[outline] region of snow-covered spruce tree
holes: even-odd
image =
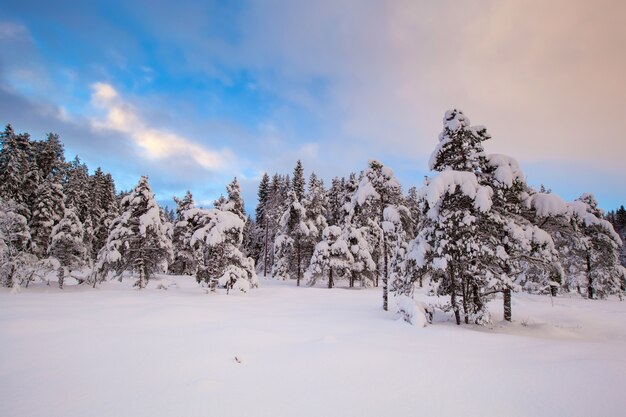
[[[381,248],[381,255],[378,260],[379,266],[382,262],[380,273],[383,283],[383,309],[388,311],[388,289],[390,249],[387,235],[384,230],[385,217],[384,213],[386,208],[396,206],[401,199],[401,188],[391,169],[374,160],[370,160],[367,169],[364,173],[354,194],[350,200],[350,218],[358,217],[357,224],[370,227],[371,232],[377,233],[380,239],[378,243]]]
[[[275,174],[272,178],[269,188],[269,194],[266,201],[263,212],[263,236],[261,254],[263,258],[262,265],[263,276],[267,276],[273,269],[275,249],[275,238],[280,229],[280,220],[287,204],[288,191],[290,187],[288,179]]]
[[[195,207],[192,193],[188,190],[183,198],[173,197],[176,204],[176,216],[174,224],[172,241],[174,257],[173,261],[169,266],[169,272],[173,274],[181,274],[192,275],[196,270],[195,258],[193,250],[190,245],[191,237],[194,231],[193,226],[185,217],[185,213],[189,210]]]
[[[31,238],[29,229],[25,217],[18,213],[19,209],[17,204],[11,201],[5,202],[0,199],[0,285],[13,288],[19,288],[24,278],[26,267],[35,261],[34,256],[29,253],[31,248]]]
[[[421,189],[425,203],[425,214],[426,220],[416,239],[412,242],[409,254],[418,267],[422,267],[431,276],[431,284],[436,294],[450,297],[449,309],[453,311],[457,324],[461,324],[461,314],[465,314],[465,322],[469,320],[483,322],[488,319],[478,297],[471,297],[467,294],[476,294],[485,285],[484,276],[472,274],[482,266],[479,261],[484,260],[486,247],[479,234],[481,216],[491,209],[490,188],[481,186],[474,172],[445,171],[428,180],[426,186]]]
[[[295,194],[299,202],[304,200],[305,194],[305,181],[303,168],[302,164],[300,160],[298,160],[294,169],[293,176],[291,184],[291,189]]]
[[[408,235],[406,231],[412,227],[410,213],[409,209],[405,206],[399,200],[397,204],[387,206],[384,210],[383,215],[383,229],[388,241],[389,253],[389,286],[394,290],[398,287],[398,283],[402,282],[406,273],[406,256],[408,248]]]
[[[228,290],[237,289],[244,292],[258,286],[258,280],[253,259],[245,256],[241,251],[241,246],[243,237],[244,221],[234,213],[217,209],[190,209],[185,212],[185,220],[193,225],[195,229],[190,241],[190,245],[196,252],[198,266],[196,276],[198,283],[203,282],[211,286],[215,283]]]
[[[58,284],[60,289],[63,289],[64,279],[72,269],[84,267],[85,263],[86,248],[83,239],[83,226],[78,216],[74,207],[65,208],[65,214],[61,221],[53,227],[51,243],[48,251],[50,256],[58,260],[60,265],[58,272]]]
[[[477,294],[484,285],[484,276],[477,276],[472,273],[481,267],[479,262],[485,254],[485,246],[478,235],[481,220],[491,208],[491,188],[480,185],[476,174],[480,173],[485,158],[481,142],[490,137],[484,128],[472,128],[468,119],[458,109],[446,112],[443,122],[444,128],[439,137],[439,142],[430,159],[430,168],[440,172],[433,179],[426,179],[424,186],[419,192],[423,205],[424,219],[416,239],[410,244],[409,258],[417,268],[423,268],[422,274],[429,274],[436,294],[450,296],[449,308],[453,311],[457,324],[461,324],[461,313],[464,313],[466,322],[471,318],[475,321],[488,320],[487,313],[479,297],[470,297],[469,294]],[[409,274],[406,279],[412,284],[416,274]],[[401,292],[409,293],[413,291],[411,287]],[[476,302],[470,303],[470,298]]]
[[[60,175],[65,169],[64,148],[57,134],[52,133],[48,133],[45,141],[34,142],[35,156],[36,164],[41,174],[41,178],[45,179],[51,176],[62,176]]]
[[[335,276],[351,278],[351,267],[354,263],[354,259],[341,230],[338,226],[328,226],[323,230],[322,239],[316,246],[308,268],[305,275],[308,285],[314,285],[321,279],[327,278],[327,284],[328,288],[333,288],[334,284]]]
[[[57,182],[56,177],[49,177],[40,184],[38,188],[37,195],[32,208],[32,215],[29,224],[34,245],[34,250],[36,255],[41,258],[45,257],[47,254],[52,235],[52,228],[63,218],[65,211],[64,196],[61,184]]]
[[[481,143],[489,137],[484,127],[471,127],[468,119],[459,111],[453,110],[446,113],[444,120],[444,130],[440,136],[440,142],[431,158],[431,167],[440,171],[434,178],[428,179],[418,194],[423,213],[416,237],[409,246],[406,281],[412,285],[428,273],[437,295],[450,295],[450,307],[459,325],[463,314],[465,322],[486,323],[491,319],[485,305],[489,298],[498,291],[503,293],[505,320],[511,320],[511,292],[520,289],[516,279],[530,266],[550,273],[546,276],[558,275],[560,270],[553,242],[550,235],[522,215],[529,201],[529,189],[515,159],[502,155],[484,155]],[[410,294],[411,287],[403,291]]]
[[[124,197],[121,202],[121,215],[112,222],[108,238],[106,243],[99,253],[96,267],[97,281],[104,280],[109,270],[113,270],[120,275],[125,271],[134,271],[140,275],[134,286],[141,288],[145,287],[152,274],[165,271],[172,257],[172,244],[166,235],[161,220],[159,207],[148,182],[148,178],[143,176],[131,193]]]
[[[227,196],[226,201],[222,209],[231,212],[235,214],[239,217],[245,222],[246,220],[246,215],[244,207],[244,203],[243,199],[241,195],[241,189],[236,177],[235,177],[231,183],[227,185]]]
[[[309,264],[316,244],[322,239],[322,231],[328,226],[326,216],[328,203],[326,198],[326,194],[323,181],[317,177],[313,172],[310,177],[308,189],[304,200],[302,203],[305,209],[306,217],[305,221],[308,231],[308,233],[302,242],[302,261],[305,266]]]
[[[345,223],[343,232],[348,244],[349,249],[352,255],[352,262],[349,268],[350,269],[349,286],[354,288],[355,280],[360,280],[362,286],[373,285],[377,271],[376,264],[372,258],[370,246],[365,236],[366,227],[358,227],[351,223]]]
[[[483,304],[489,295],[500,291],[503,295],[504,320],[512,321],[511,293],[520,289],[520,279],[529,270],[538,271],[541,276],[549,278],[548,285],[555,280],[561,281],[562,269],[553,239],[548,233],[528,218],[528,207],[532,190],[525,182],[524,175],[515,159],[502,154],[492,154],[487,156],[480,177],[481,183],[491,188],[492,208],[488,216],[483,216],[483,221],[479,232],[489,250],[486,256],[487,272],[486,276],[487,286],[482,290]]]
[[[88,169],[87,165],[81,162],[80,158],[77,155],[74,160],[68,164],[66,171],[66,178],[63,186],[63,190],[65,197],[65,205],[74,207],[76,213],[80,221],[84,222],[91,213],[91,208],[93,204],[92,199],[92,195],[90,195],[90,183]]]
[[[295,276],[297,284],[299,287],[302,275],[307,265],[303,260],[303,245],[305,239],[309,234],[309,230],[306,223],[307,215],[306,210],[298,198],[295,191],[290,191],[288,199],[288,204],[279,222],[280,230],[275,239],[274,246],[274,262],[271,275],[275,278],[286,280]]]
[[[618,293],[623,289],[626,276],[626,271],[619,261],[619,252],[622,242],[611,223],[604,219],[602,211],[598,208],[596,199],[591,193],[585,193],[571,204],[573,215],[584,236],[584,242],[583,246],[587,294],[588,298],[592,299],[596,297],[604,298],[608,295]]]
[[[29,193],[27,187],[24,186],[24,181],[29,170],[32,151],[29,134],[16,134],[9,123],[0,135],[0,143],[2,147],[0,150],[0,197],[5,201],[13,201],[17,206],[17,210],[28,219],[30,215],[28,211],[27,200]]]
[[[338,177],[334,177],[331,182],[331,186],[327,193],[326,197],[328,209],[327,212],[327,218],[328,224],[333,225],[341,226],[343,218],[343,211],[342,207],[344,203],[345,178],[339,179]]]
[[[91,254],[92,259],[95,259],[100,250],[106,243],[110,227],[112,223],[119,215],[119,206],[115,191],[115,186],[112,178],[110,174],[105,174],[99,166],[89,180],[90,187],[91,213],[92,222],[94,229],[93,248]]]

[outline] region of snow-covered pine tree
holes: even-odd
[[[46,140],[39,142],[34,142],[36,164],[41,174],[42,179],[48,178],[51,176],[61,176],[61,172],[65,170],[64,148],[57,134],[52,133],[48,133]]]
[[[553,240],[549,234],[528,218],[528,204],[533,190],[525,183],[524,176],[516,160],[508,156],[499,154],[492,154],[487,156],[480,176],[482,184],[491,188],[492,207],[488,215],[483,216],[479,233],[486,248],[481,264],[484,264],[486,287],[480,290],[477,295],[484,301],[477,299],[473,303],[485,303],[490,294],[500,291],[503,295],[504,320],[512,321],[511,293],[521,288],[519,283],[529,270],[537,271],[541,276],[561,280],[562,270]]]
[[[286,177],[282,177],[275,173],[270,184],[269,193],[263,215],[264,230],[262,251],[263,261],[263,276],[265,276],[273,270],[276,239],[276,235],[280,232],[280,220],[287,205],[288,201],[288,192],[290,188],[289,181]]]
[[[227,289],[237,289],[245,292],[250,288],[258,287],[258,280],[253,259],[245,256],[241,251],[241,246],[243,238],[244,221],[234,213],[217,209],[190,209],[185,212],[185,220],[194,226],[195,230],[189,242],[191,247],[196,251],[198,267],[196,278],[198,282],[204,282],[211,286],[214,282]]]
[[[80,158],[77,155],[74,160],[67,167],[66,181],[63,185],[63,190],[65,197],[65,202],[66,206],[73,206],[82,224],[87,218],[91,214],[93,202],[90,193],[90,185],[88,169],[87,165],[81,162]]]
[[[92,256],[94,248],[93,249],[94,241],[94,228],[90,213],[83,224],[83,242],[85,247],[85,251],[84,255],[86,264],[90,267],[94,266],[93,265],[93,256]]]
[[[174,224],[172,241],[173,245],[174,260],[169,266],[169,272],[173,274],[179,274],[192,275],[196,270],[196,265],[194,253],[190,245],[191,237],[194,231],[193,225],[186,219],[186,212],[194,208],[195,206],[192,193],[188,190],[183,198],[173,197],[176,204],[176,216]]]
[[[227,185],[226,189],[227,191],[227,198],[222,209],[231,212],[235,214],[239,217],[245,222],[246,221],[246,217],[243,198],[241,194],[241,189],[236,177],[235,177],[231,183]]]
[[[345,240],[341,230],[338,226],[328,226],[323,230],[322,239],[316,246],[308,268],[305,274],[305,278],[310,286],[315,285],[317,281],[326,277],[328,289],[334,287],[335,276],[351,278],[352,274],[351,268],[354,264],[354,260],[347,241]]]
[[[300,160],[298,160],[294,169],[292,181],[291,186],[291,190],[293,190],[298,200],[299,201],[303,201],[305,196],[305,181],[303,168],[302,164]]]
[[[610,222],[604,220],[602,210],[598,208],[597,200],[591,193],[585,193],[571,204],[574,217],[584,236],[584,258],[587,292],[588,298],[592,299],[597,296],[604,299],[607,295],[619,293],[623,289],[626,278],[626,269],[619,263],[619,251],[623,243]]]
[[[481,321],[486,312],[479,301],[472,303],[474,297],[469,296],[479,292],[484,284],[484,274],[474,275],[486,255],[484,241],[478,233],[482,219],[491,208],[491,188],[480,185],[477,175],[481,172],[485,160],[482,144],[489,136],[483,127],[473,128],[460,110],[446,111],[443,122],[444,128],[439,137],[439,142],[430,158],[430,168],[440,172],[434,178],[425,180],[425,184],[419,192],[422,203],[424,218],[416,238],[410,245],[409,258],[415,267],[424,269],[419,274],[409,273],[409,283],[421,274],[428,274],[437,294],[450,296],[450,308],[454,313],[457,324],[461,324],[461,311],[465,316],[466,323],[474,315],[473,320]],[[410,294],[412,287],[401,291]]]
[[[309,234],[309,230],[306,222],[307,216],[306,210],[297,196],[295,191],[290,191],[288,199],[288,204],[279,222],[280,227],[280,231],[276,236],[274,244],[274,262],[272,270],[272,277],[285,280],[295,277],[299,286],[302,275],[307,266],[303,259],[303,245],[304,241]]]
[[[367,227],[360,228],[351,223],[345,223],[343,232],[352,256],[352,263],[349,267],[350,271],[349,286],[354,288],[355,280],[361,280],[361,286],[373,285],[377,271],[376,264],[372,258],[370,245],[365,236],[365,231]]]
[[[171,242],[166,235],[161,220],[159,207],[148,182],[148,178],[143,176],[131,193],[125,196],[121,202],[121,215],[113,221],[106,244],[99,253],[96,268],[97,280],[101,281],[105,278],[109,270],[114,270],[120,275],[125,271],[135,271],[140,275],[134,286],[141,288],[145,287],[152,274],[166,270],[172,256],[172,247]]]
[[[60,265],[58,272],[58,284],[60,289],[63,289],[64,279],[71,270],[77,268],[82,268],[85,264],[85,256],[86,250],[83,238],[83,226],[78,216],[74,207],[69,207],[65,209],[64,216],[60,222],[53,227],[51,243],[48,251],[50,256],[58,260]]]
[[[57,182],[56,177],[48,177],[39,185],[36,198],[32,210],[32,215],[29,224],[34,245],[34,252],[40,259],[47,255],[49,245],[51,240],[53,227],[63,218],[65,211],[65,206],[64,202],[65,198],[61,184]]]
[[[7,287],[19,288],[24,278],[26,267],[34,262],[34,256],[29,254],[31,247],[31,238],[29,229],[25,217],[18,213],[20,207],[12,201],[4,202],[0,197],[0,285]]]
[[[439,142],[431,155],[429,162],[429,169],[440,172],[447,170],[471,172],[479,173],[484,163],[485,156],[482,142],[489,139],[490,136],[484,126],[470,126],[470,121],[460,110],[454,109],[446,112],[444,116],[444,128],[439,137]]]
[[[385,219],[384,212],[387,207],[396,206],[401,198],[401,188],[391,169],[382,165],[379,161],[369,160],[368,169],[364,172],[357,189],[351,198],[350,207],[350,218],[360,217],[358,224],[362,226],[369,225],[372,232],[377,231],[380,239],[378,243],[382,252],[378,261],[381,266],[380,273],[383,283],[383,309],[388,311],[388,289],[390,249],[388,239],[383,226]]]
[[[264,173],[259,184],[257,193],[258,203],[255,212],[256,223],[262,227],[264,226],[265,213],[270,195],[270,179],[268,174]]]
[[[119,206],[115,191],[115,186],[112,178],[110,174],[105,174],[99,166],[89,180],[90,188],[91,213],[90,213],[94,229],[93,248],[91,254],[92,259],[96,258],[98,253],[105,244],[108,236],[109,229],[114,219],[119,216]]]
[[[32,149],[29,134],[16,134],[9,123],[0,135],[0,143],[2,147],[0,151],[0,197],[5,201],[13,201],[16,205],[18,212],[28,219],[30,218],[30,212],[28,208],[28,198],[31,190],[24,183],[30,168],[30,162],[32,159]]]
[[[323,181],[317,177],[313,172],[310,177],[308,189],[306,193],[304,201],[302,203],[305,209],[306,215],[305,222],[308,230],[308,234],[301,243],[302,249],[302,259],[303,265],[308,265],[312,257],[315,246],[322,238],[322,231],[328,226],[326,216],[328,203]]]
[[[330,189],[328,190],[326,199],[328,203],[327,220],[330,225],[336,225],[341,227],[343,220],[343,208],[344,200],[345,178],[340,179],[335,176],[332,180]]]

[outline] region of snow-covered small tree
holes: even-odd
[[[373,285],[377,271],[376,264],[372,258],[370,245],[365,236],[364,228],[360,228],[350,223],[344,226],[344,235],[352,255],[352,262],[349,268],[350,269],[349,286],[353,287],[356,280],[360,280],[362,286]]]
[[[378,236],[381,255],[377,261],[381,266],[379,272],[382,277],[383,285],[383,309],[388,310],[388,291],[390,251],[389,240],[384,227],[385,218],[384,213],[386,208],[397,204],[401,198],[401,189],[398,181],[389,167],[385,167],[379,161],[369,160],[368,169],[364,172],[357,189],[352,196],[350,204],[350,222],[359,217],[358,226],[368,226],[373,236]],[[371,244],[372,248],[376,243]]]
[[[235,214],[245,221],[246,217],[243,198],[241,194],[241,189],[236,177],[235,177],[231,183],[227,185],[227,198],[225,203],[222,209],[231,212]]]
[[[0,199],[0,285],[7,287],[19,288],[25,276],[25,272],[26,267],[34,262],[34,256],[29,253],[31,245],[31,238],[29,229],[25,217],[17,213],[19,205],[12,201],[4,202]]]
[[[309,229],[306,222],[307,216],[306,209],[301,203],[294,191],[290,191],[288,199],[288,205],[280,219],[280,233],[275,237],[274,248],[274,263],[272,271],[272,277],[282,279],[288,279],[295,276],[298,286],[307,263],[303,259],[303,247],[304,240],[309,234]]]
[[[214,282],[227,289],[237,289],[245,292],[250,288],[258,287],[258,280],[253,259],[245,256],[241,251],[241,246],[243,237],[244,221],[234,213],[217,209],[190,209],[185,212],[185,220],[191,224],[195,225],[195,230],[189,243],[198,255],[198,269],[196,275],[198,282],[204,282],[210,285]]]
[[[124,197],[121,202],[122,214],[112,222],[106,245],[100,251],[96,267],[98,280],[104,279],[109,270],[114,270],[120,275],[125,271],[135,271],[140,275],[134,286],[144,288],[153,273],[165,271],[172,257],[172,247],[171,242],[166,235],[161,219],[159,207],[148,182],[148,178],[143,176],[133,191]]]
[[[83,226],[78,217],[75,208],[70,207],[65,210],[64,218],[56,225],[52,228],[52,237],[48,252],[50,256],[58,260],[60,264],[58,272],[58,282],[59,288],[63,289],[64,279],[72,269],[84,267],[85,261],[85,254],[86,250],[83,238]]]
[[[185,212],[195,207],[192,193],[188,190],[183,198],[173,197],[176,204],[176,216],[174,224],[172,241],[173,245],[174,258],[173,262],[169,265],[169,272],[175,274],[186,274],[190,275],[194,273],[196,269],[194,253],[190,245],[190,241],[194,230],[192,225],[186,218]]]
[[[328,226],[323,230],[322,239],[316,246],[308,268],[305,274],[305,278],[309,285],[315,285],[316,282],[326,277],[328,288],[333,288],[335,278],[335,274],[340,277],[351,277],[351,268],[354,264],[354,260],[347,241],[345,240],[341,230],[338,226]]]

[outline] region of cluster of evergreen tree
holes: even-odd
[[[485,324],[491,320],[486,305],[498,293],[502,294],[506,321],[511,319],[511,293],[520,290],[551,293],[575,290],[590,298],[606,297],[624,290],[625,273],[618,260],[622,240],[615,230],[623,234],[624,208],[608,215],[608,223],[592,194],[584,194],[574,202],[568,203],[544,188],[535,190],[527,184],[518,163],[510,156],[484,153],[483,143],[491,138],[485,127],[471,126],[468,118],[458,109],[445,113],[444,127],[429,165],[436,174],[426,180],[420,189],[412,187],[405,196],[391,169],[372,159],[364,171],[333,179],[329,189],[313,173],[306,188],[302,165],[299,160],[291,177],[276,174],[271,178],[265,173],[259,187],[256,223],[252,228],[249,250],[264,274],[281,279],[295,279],[298,286],[303,278],[311,286],[323,280],[331,289],[337,280],[344,278],[350,287],[357,283],[383,287],[383,307],[387,310],[389,289],[399,295],[411,297],[416,285],[428,284],[432,292],[448,299],[441,307],[452,312],[457,322]]]
[[[99,168],[91,176],[86,165],[77,157],[71,162],[65,162],[63,146],[57,134],[49,133],[44,141],[33,141],[27,133],[17,134],[8,124],[0,136],[0,258],[0,280],[5,286],[26,285],[37,269],[56,268],[59,272],[59,285],[63,286],[63,277],[73,269],[91,265],[107,239],[109,226],[119,211],[113,179]],[[52,258],[54,262],[46,262]]]
[[[329,187],[313,172],[306,182],[302,163],[298,161],[291,175],[264,174],[259,185],[255,220],[246,214],[240,187],[236,177],[209,209],[195,207],[191,191],[181,198],[175,197],[176,211],[158,207],[146,176],[141,178],[135,189],[116,196],[113,179],[98,168],[92,176],[78,158],[66,163],[58,136],[50,133],[45,141],[31,141],[27,134],[16,134],[9,124],[2,135],[0,157],[0,281],[7,286],[27,284],[37,270],[56,269],[60,287],[71,270],[92,266],[91,282],[95,285],[113,274],[136,273],[138,288],[144,288],[155,273],[192,275],[201,284],[245,291],[258,285],[257,274],[314,286],[322,282],[331,289],[340,279],[350,286],[382,286],[384,310],[389,308],[389,294],[410,299],[416,286],[428,285],[431,292],[448,300],[439,307],[452,312],[457,322],[485,324],[490,321],[487,302],[502,293],[505,320],[512,320],[511,297],[516,290],[556,295],[559,291],[576,291],[591,299],[622,293],[625,288],[624,250],[622,243],[626,229],[626,211],[622,208],[604,215],[592,194],[585,194],[570,204],[546,189],[535,190],[528,185],[516,160],[506,155],[484,153],[483,143],[491,138],[485,127],[473,126],[461,111],[454,109],[445,113],[442,131],[429,163],[434,175],[426,178],[421,188],[411,187],[405,195],[392,169],[373,159],[362,172],[334,178]]]

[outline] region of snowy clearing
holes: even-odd
[[[141,291],[131,289],[132,281],[105,283],[98,289],[68,285],[65,290],[38,285],[13,295],[6,288],[0,291],[0,334],[3,360],[0,369],[0,416],[8,416],[255,416],[376,416],[399,415],[456,416],[615,416],[624,415],[626,378],[626,302],[587,300],[564,296],[553,299],[520,293],[513,296],[513,323],[496,322],[492,328],[454,325],[443,312],[435,312],[435,324],[422,329],[400,322],[395,314],[381,310],[381,289],[296,288],[294,283],[263,280],[259,289],[245,294],[206,293],[191,277],[166,277]],[[501,299],[489,306],[496,319],[502,318]],[[167,291],[156,289],[160,283],[170,287]]]

